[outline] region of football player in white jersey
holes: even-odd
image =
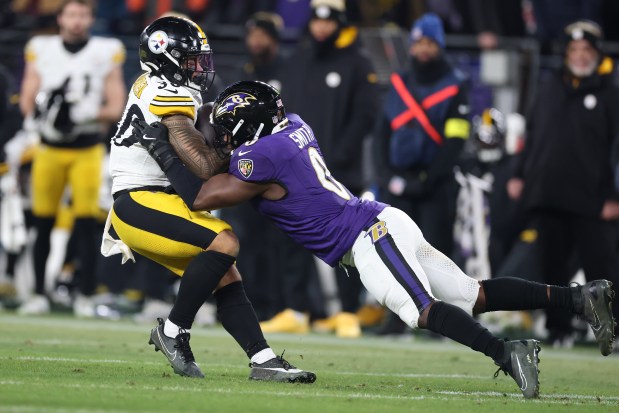
[[[201,93],[206,92],[214,76],[212,53],[206,35],[198,25],[187,19],[176,17],[162,17],[151,24],[141,34],[139,51],[141,64],[146,73],[137,79],[131,88],[126,108],[111,144],[110,172],[113,180],[112,191],[115,200],[106,225],[102,249],[104,256],[122,252],[124,260],[132,258],[134,251],[164,266],[182,278],[176,301],[167,320],[158,319],[159,325],[152,330],[149,343],[164,354],[177,374],[200,378],[205,377],[196,362],[189,344],[190,330],[198,309],[214,291],[220,321],[250,358],[250,379],[289,382],[312,383],[316,377],[314,373],[297,369],[275,353],[266,343],[253,308],[246,296],[240,276],[234,264],[240,245],[229,224],[206,212],[195,212],[188,208],[184,200],[173,191],[166,174],[175,174],[164,166],[160,167],[132,134],[131,120],[162,121],[170,129],[170,138],[180,159],[200,176],[208,176],[227,167],[230,157],[209,151],[204,137],[195,127],[196,117],[202,102]],[[189,189],[199,191],[199,185]]]
[[[97,254],[97,230],[95,218],[98,214],[98,195],[105,148],[102,142],[102,135],[106,127],[118,120],[124,107],[126,92],[122,72],[125,55],[124,47],[119,40],[90,36],[89,32],[94,20],[94,4],[92,0],[63,0],[57,16],[59,35],[35,36],[26,44],[25,55],[26,63],[20,98],[20,107],[25,117],[34,118],[41,142],[34,159],[32,173],[32,206],[37,234],[34,249],[35,295],[20,308],[21,313],[49,312],[49,303],[45,295],[45,265],[50,249],[50,236],[65,188],[69,184],[72,197],[72,211],[75,217],[74,231],[78,241],[78,257],[80,262],[79,293],[74,302],[74,312],[79,316],[94,316],[94,307],[90,298],[95,289],[95,265]]]

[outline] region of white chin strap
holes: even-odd
[[[253,140],[259,139],[258,138],[261,132],[264,127],[264,125],[265,124],[261,123],[256,132],[253,138]]]
[[[289,119],[285,118],[283,120],[276,125],[275,126],[273,129],[271,134],[273,134],[282,130],[286,127],[288,126],[288,120]]]
[[[236,125],[232,131],[232,136],[234,136],[238,131],[244,122],[244,121],[242,118]]]
[[[180,68],[180,64],[179,64],[178,60],[171,56],[171,55],[168,51],[164,50],[162,53],[171,61],[178,67]]]

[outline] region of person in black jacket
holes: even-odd
[[[391,83],[377,127],[375,137],[378,177],[382,200],[404,211],[414,219],[424,233],[427,240],[445,255],[450,256],[453,251],[453,228],[455,216],[457,189],[453,170],[463,146],[470,133],[469,110],[465,78],[446,61],[444,51],[445,43],[443,26],[439,17],[432,13],[427,13],[418,19],[411,28],[410,67],[406,70],[391,75]],[[397,328],[388,323],[379,333],[397,333]]]
[[[288,110],[299,114],[304,121],[311,125],[315,135],[318,139],[325,161],[330,167],[330,172],[355,195],[361,194],[365,186],[362,170],[362,149],[364,140],[372,130],[378,106],[379,92],[376,73],[371,62],[359,45],[357,28],[347,24],[344,0],[311,0],[312,14],[308,25],[309,37],[307,42],[302,42],[288,61],[281,92]],[[337,314],[330,324],[339,336],[356,337],[360,335],[359,321],[353,313],[357,311],[362,286],[357,276],[348,277],[342,268],[337,268],[336,276],[343,314]]]
[[[567,284],[573,275],[566,266],[572,252],[576,252],[588,280],[601,276],[619,285],[618,242],[619,194],[613,186],[610,162],[611,148],[619,133],[619,90],[612,82],[613,61],[603,56],[599,45],[602,35],[601,27],[590,21],[578,21],[566,27],[567,44],[564,67],[542,86],[527,121],[527,140],[513,178],[508,181],[508,191],[513,199],[520,199],[524,207],[538,223],[539,238],[542,260],[542,268],[546,282],[561,285]],[[547,326],[552,341],[559,344],[572,335],[571,318],[551,310],[547,312]],[[616,319],[619,315],[619,307],[616,299],[613,310]]]
[[[276,332],[303,333],[309,330],[309,319],[306,313],[317,313],[312,305],[315,300],[309,300],[305,283],[306,279],[318,278],[312,255],[305,250],[246,203],[222,210],[222,218],[232,225],[240,242],[246,246],[240,251],[237,262],[238,267],[244,276],[246,291],[260,320],[269,320],[261,325],[264,332]],[[277,13],[257,12],[246,23],[245,43],[247,51],[247,61],[237,73],[230,77],[229,81],[248,80],[257,80],[265,82],[277,89],[281,89],[284,66],[284,58],[280,51],[280,36],[283,25],[282,19]]]

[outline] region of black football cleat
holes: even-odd
[[[251,363],[249,365],[251,369],[249,377],[250,380],[275,381],[279,382],[300,383],[312,383],[316,380],[316,376],[314,373],[301,370],[290,364],[281,356],[276,356],[276,357],[261,364]]]
[[[494,375],[495,379],[501,370],[507,375],[509,374],[517,383],[525,398],[529,399],[539,397],[539,382],[538,378],[539,372],[538,366],[539,360],[539,353],[541,349],[537,340],[530,339],[528,340],[505,341],[506,360],[502,362],[494,361],[499,368]]]
[[[195,378],[204,378],[204,375],[196,363],[195,359],[189,344],[190,334],[182,331],[175,338],[171,338],[165,335],[163,331],[164,327],[164,319],[158,318],[159,325],[151,330],[149,344],[154,345],[156,351],[161,351],[169,361],[175,373],[184,376]]]
[[[612,282],[605,280],[594,280],[583,285],[575,287],[573,296],[574,306],[579,311],[578,315],[584,318],[589,324],[593,332],[602,355],[607,356],[613,352],[615,336],[614,332],[616,323],[612,313],[612,303],[615,293],[612,288]]]

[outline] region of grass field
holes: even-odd
[[[338,339],[332,336],[312,334],[305,336],[273,335],[266,338],[277,353],[286,350],[285,357],[294,365],[317,372],[318,380],[312,385],[253,382],[248,380],[247,360],[235,342],[220,328],[196,329],[192,333],[192,347],[207,379],[189,379],[175,375],[164,357],[147,345],[149,328],[126,322],[89,321],[57,316],[27,318],[1,313],[0,321],[0,412],[253,412],[319,412],[477,412],[619,412],[619,356],[602,357],[591,347],[562,351],[543,348],[541,354],[541,399],[525,401],[512,379],[503,375],[493,379],[495,367],[483,356],[451,342],[367,338],[351,341]]]

